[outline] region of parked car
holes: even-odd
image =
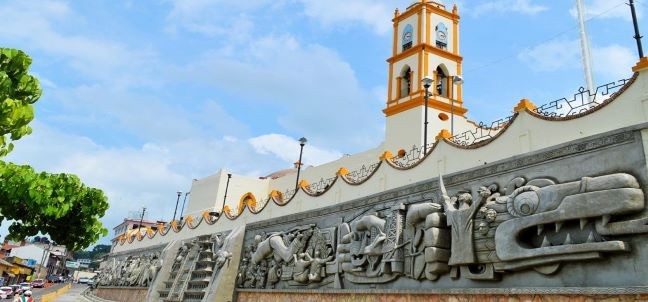
[[[31,286],[30,283],[26,282],[22,282],[21,284],[20,282],[20,290],[23,291],[31,290]]]
[[[62,276],[56,275],[49,275],[47,278],[48,281],[52,283],[61,283],[65,282],[66,279]]]
[[[90,279],[85,277],[81,277],[83,278],[79,278],[78,281],[79,284],[87,284]]]
[[[31,282],[31,287],[34,288],[43,288],[45,285],[45,280],[41,279],[36,279]]]
[[[8,286],[4,286],[0,287],[0,298],[5,299],[13,298],[14,290],[12,287]]]

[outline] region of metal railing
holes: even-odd
[[[563,98],[558,99],[540,106],[533,110],[536,114],[549,118],[563,118],[589,112],[594,110],[603,103],[614,93],[627,84],[630,79],[621,79],[597,87],[595,91],[591,92],[583,87],[580,87],[571,99]],[[513,115],[499,119],[487,125],[486,123],[480,122],[475,128],[456,135],[451,138],[454,143],[463,146],[471,146],[480,142],[491,139],[495,136],[511,122]]]
[[[574,94],[572,99],[562,98],[548,103],[536,108],[534,111],[539,114],[548,117],[557,118],[570,116],[587,112],[597,107],[610,97],[610,95],[617,91],[627,83],[630,79],[623,79],[611,82],[597,87],[593,93],[583,87],[579,88],[577,93]]]

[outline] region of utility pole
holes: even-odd
[[[642,37],[640,34],[634,3],[634,0],[629,0],[629,4],[631,11],[632,18],[633,22],[635,35],[634,37],[636,41],[639,57],[640,59],[644,57],[641,39]]]
[[[36,274],[36,278],[40,278],[40,275],[42,267],[45,266],[46,262],[49,262],[45,259],[49,260],[49,251],[51,247],[52,243],[50,242],[49,242],[46,249],[45,247],[43,250],[43,253],[41,259],[41,261]]]

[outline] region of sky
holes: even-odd
[[[94,0],[80,1],[48,0],[0,0],[0,46],[22,49],[32,57],[31,73],[39,77],[44,93],[35,106],[37,118],[32,122],[33,134],[15,142],[16,148],[5,160],[30,165],[41,171],[77,174],[87,185],[103,189],[111,205],[102,222],[112,232],[100,242],[109,243],[113,229],[130,212],[147,207],[147,218],[171,220],[178,191],[188,192],[193,178],[203,178],[222,169],[249,176],[263,176],[291,166],[299,155],[298,137],[308,137],[303,162],[316,165],[378,146],[384,137],[387,70],[386,60],[391,54],[393,9],[405,10],[412,0]],[[471,120],[489,122],[508,115],[519,100],[526,97],[538,105],[575,93],[584,83],[580,55],[578,26],[573,1],[509,0],[444,1],[450,9],[455,2],[460,9],[460,53],[463,57],[464,102]],[[631,76],[631,68],[638,60],[629,8],[620,0],[585,0],[595,82],[597,86]],[[646,0],[636,0],[641,25],[645,25]],[[0,228],[0,236],[6,236],[7,222]]]

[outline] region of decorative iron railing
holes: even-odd
[[[580,87],[571,100],[564,98],[559,99],[548,103],[536,108],[534,111],[539,114],[548,117],[557,118],[570,116],[587,112],[597,107],[610,97],[610,95],[617,91],[627,83],[631,79],[622,79],[620,80],[611,82],[597,87],[593,93],[583,87]]]
[[[540,106],[533,110],[537,114],[549,118],[563,118],[579,114],[583,114],[596,109],[615,92],[625,85],[631,79],[622,79],[613,82],[598,86],[593,93],[583,87],[579,88],[571,100],[564,98],[558,99]],[[491,139],[495,136],[511,122],[513,115],[494,121],[489,126],[481,121],[475,128],[453,136],[451,139],[455,144],[463,146],[471,146],[480,142]]]
[[[354,183],[360,183],[364,181],[373,174],[380,164],[381,162],[379,161],[368,166],[363,164],[359,169],[352,171],[349,172],[346,176],[347,179]]]
[[[423,151],[423,147],[419,146],[413,145],[410,150],[407,151],[403,150],[399,150],[398,152],[392,160],[392,163],[397,167],[405,169],[413,166],[417,164],[423,158],[425,154]],[[427,152],[430,152],[434,146],[434,143],[429,143],[427,146]]]
[[[337,178],[338,177],[332,177],[330,178],[321,178],[318,182],[310,184],[304,189],[306,189],[311,192],[315,194],[319,194],[324,192],[334,183]]]
[[[508,125],[513,117],[512,115],[497,120],[493,122],[488,126],[484,123],[480,122],[475,129],[466,131],[450,138],[456,144],[464,146],[469,146],[482,141],[486,140],[491,139],[498,133]]]

